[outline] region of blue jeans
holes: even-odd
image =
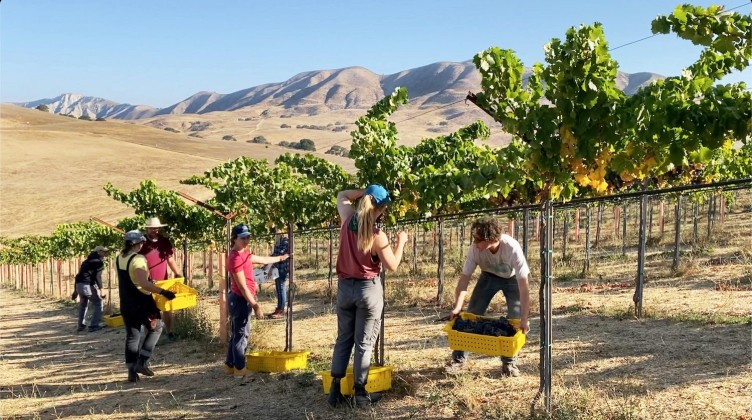
[[[383,289],[380,278],[376,277],[372,280],[346,279],[338,279],[337,309],[338,333],[332,356],[331,377],[336,378],[344,378],[351,354],[354,346],[353,372],[355,388],[364,387],[367,383],[370,366],[372,349],[379,334],[384,303],[383,296]]]
[[[91,301],[93,308],[93,314],[89,326],[90,328],[94,328],[98,327],[102,320],[103,302],[101,298],[97,287],[82,283],[76,283],[75,287],[80,299],[78,315],[78,326],[81,327],[85,326],[84,321],[86,316],[88,304]]]
[[[281,311],[285,309],[286,304],[287,300],[287,274],[286,271],[283,275],[281,272],[275,280],[275,289],[277,297],[277,310]]]
[[[507,319],[519,319],[521,311],[520,294],[519,287],[516,278],[505,279],[487,272],[482,272],[472,293],[466,313],[467,312],[477,315],[483,315],[485,314],[492,299],[499,291],[503,292],[507,305]],[[452,354],[453,361],[462,363],[466,361],[469,352],[463,351],[454,351]],[[501,357],[502,363],[512,363],[516,362],[517,356],[511,358],[507,357]]]
[[[231,338],[228,344],[228,349],[225,364],[230,367],[240,370],[245,368],[246,364],[245,354],[247,348],[251,325],[250,320],[251,308],[249,302],[243,297],[238,295],[233,292],[229,292],[228,299],[228,312],[230,316],[231,324]]]

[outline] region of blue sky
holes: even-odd
[[[670,13],[680,1],[649,0],[613,1],[528,1],[417,0],[358,2],[328,0],[308,1],[255,1],[131,0],[126,1],[78,0],[7,0],[0,2],[0,102],[25,102],[71,92],[101,97],[119,102],[166,107],[202,90],[228,93],[265,83],[281,82],[303,71],[362,66],[383,75],[440,61],[465,61],[489,46],[514,49],[527,66],[543,59],[543,45],[554,37],[563,37],[567,27],[601,21],[611,48],[651,35],[650,22],[657,15]],[[669,76],[678,74],[698,56],[699,49],[673,35],[661,35],[612,52],[624,72],[649,71]],[[724,4],[729,8],[745,4],[736,12],[751,13],[752,5],[748,0],[730,0],[726,2],[694,1],[696,5]],[[752,70],[728,76],[724,82],[752,81]]]

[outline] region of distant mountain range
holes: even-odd
[[[227,94],[211,92],[199,92],[171,106],[160,109],[145,105],[123,104],[101,98],[68,93],[52,98],[16,104],[25,107],[34,108],[40,105],[47,105],[51,113],[70,114],[77,117],[85,114],[93,118],[111,118],[128,120],[178,114],[200,114],[216,111],[233,111],[244,107],[256,105],[280,106],[290,110],[290,114],[316,114],[335,109],[366,109],[399,86],[406,86],[412,104],[419,107],[449,104],[464,98],[469,91],[477,92],[480,88],[481,77],[472,62],[440,62],[388,75],[379,75],[363,67],[351,67],[333,70],[312,71],[301,73],[281,83],[264,84]],[[616,85],[628,95],[664,76],[646,72],[630,74],[619,72]]]

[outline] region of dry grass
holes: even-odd
[[[104,122],[84,121],[4,104],[0,106],[0,197],[2,201],[0,208],[0,235],[13,237],[28,234],[50,234],[57,224],[84,221],[93,215],[112,222],[133,213],[127,207],[108,197],[102,187],[109,181],[120,189],[131,190],[143,179],[154,179],[161,188],[179,190],[206,200],[208,191],[202,188],[180,185],[178,181],[203,172],[225,161],[245,155],[255,158],[265,158],[273,161],[277,156],[291,150],[275,146],[266,148],[262,145],[209,139],[199,139],[151,127],[113,120]],[[324,156],[352,170],[352,160],[323,154],[324,149],[317,155]]]

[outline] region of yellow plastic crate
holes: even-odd
[[[124,321],[122,315],[118,314],[111,314],[113,315],[108,315],[104,316],[104,320],[105,324],[109,327],[119,327],[124,325]]]
[[[270,351],[260,351],[250,353],[246,355],[246,369],[257,372],[282,372],[299,369],[307,369],[307,359],[310,352],[306,351],[296,352]]]
[[[183,309],[196,306],[197,302],[197,295],[196,290],[174,279],[159,281],[159,287],[169,290],[176,294],[175,299],[170,300],[158,294],[152,294],[157,307],[162,311],[171,311]]]
[[[177,277],[175,278],[157,281],[153,282],[159,287],[165,288],[161,285],[166,284],[171,284],[166,282],[176,282],[180,283],[185,284],[185,279],[181,277]]]
[[[392,383],[392,374],[393,366],[371,366],[369,370],[368,380],[366,386],[366,391],[374,393],[391,389]],[[341,379],[341,393],[344,395],[354,395],[354,386],[353,367],[349,366],[346,372],[346,376]],[[318,373],[322,376],[324,393],[328,395],[332,382],[331,371],[322,371]]]
[[[444,327],[444,331],[448,334],[449,347],[454,350],[468,351],[493,356],[499,356],[512,357],[516,356],[525,343],[526,337],[522,330],[518,330],[514,336],[510,337],[497,337],[456,331],[452,329],[456,320],[452,320]],[[478,316],[474,314],[462,312],[459,317],[464,320],[492,320],[496,318]],[[509,319],[510,323],[514,326],[518,328],[520,320],[516,319]]]

